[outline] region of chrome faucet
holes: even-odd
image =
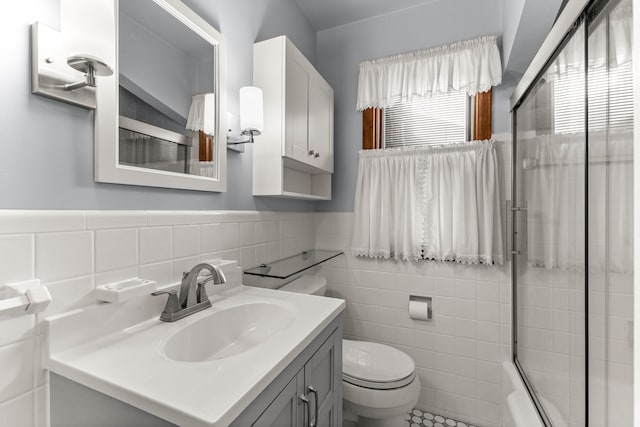
[[[173,322],[212,306],[212,305],[206,293],[205,284],[211,281],[215,284],[222,284],[226,283],[226,278],[223,272],[216,266],[206,263],[200,263],[194,267],[188,272],[183,272],[179,298],[176,290],[153,292],[154,296],[165,294],[169,295],[166,305],[159,319],[168,322]],[[199,282],[198,279],[202,270],[208,270],[210,275],[206,275],[203,281]]]

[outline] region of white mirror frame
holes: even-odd
[[[152,0],[200,36],[214,47],[214,92],[217,96],[215,109],[217,117],[215,130],[216,150],[215,156],[217,177],[212,178],[122,165],[119,162],[119,98],[118,19],[118,0],[113,0],[114,14],[113,36],[115,64],[113,76],[100,80],[96,88],[97,106],[95,113],[95,181],[100,182],[217,192],[225,192],[227,188],[227,162],[226,115],[219,112],[226,112],[226,53],[222,35],[198,15],[179,0]]]

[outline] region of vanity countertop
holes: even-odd
[[[158,319],[166,298],[142,297],[122,303],[92,306],[49,318],[45,322],[47,330],[47,346],[45,354],[45,367],[55,373],[181,426],[225,426],[232,422],[313,340],[333,320],[344,310],[344,300],[241,286],[235,286],[211,297],[213,307],[173,323],[165,323]],[[216,312],[251,303],[267,303],[279,305],[293,313],[294,319],[286,328],[271,335],[268,340],[253,348],[231,357],[198,362],[183,362],[169,359],[162,349],[169,338],[187,326]]]

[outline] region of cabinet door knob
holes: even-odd
[[[309,155],[313,155],[315,154],[315,150],[311,149],[313,150],[309,150],[308,153]]]
[[[320,153],[315,153],[314,157],[316,158],[320,157]]]

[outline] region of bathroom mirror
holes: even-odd
[[[218,114],[226,111],[224,74],[224,49],[222,35],[179,0],[152,0],[118,1],[114,3],[115,35],[115,77],[97,87],[96,132],[96,181],[101,182],[207,191],[226,191],[226,114]]]

